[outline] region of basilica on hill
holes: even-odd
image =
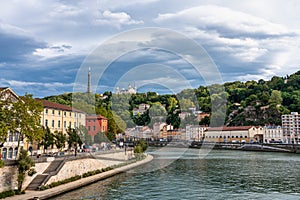
[[[121,91],[117,85],[115,92],[117,94],[135,94],[137,93],[137,89],[135,83],[133,87],[132,88],[130,83],[129,82],[127,89],[123,88],[122,87]]]

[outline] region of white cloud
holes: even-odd
[[[119,28],[123,25],[132,25],[143,24],[143,21],[139,20],[135,20],[131,18],[131,16],[124,12],[112,12],[108,10],[105,10],[100,16],[100,17],[95,20],[95,24],[102,25],[107,25],[114,26],[118,28]]]

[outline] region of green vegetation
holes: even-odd
[[[25,178],[26,173],[32,174],[33,176],[34,170],[31,170],[32,168],[35,164],[32,159],[28,156],[28,152],[25,150],[21,150],[19,157],[17,161],[18,171],[18,179],[17,177],[18,183],[18,192],[21,192],[22,190],[22,185]]]
[[[21,148],[20,143],[26,137],[30,142],[37,141],[41,141],[44,134],[43,130],[40,124],[40,115],[43,110],[43,107],[41,103],[36,101],[32,98],[32,95],[26,94],[24,97],[15,102],[7,102],[10,104],[6,105],[10,108],[6,111],[6,116],[9,121],[8,129],[15,133],[19,133],[18,140],[18,151],[17,158],[20,153]]]
[[[201,86],[196,89],[186,89],[175,95],[166,94],[162,95],[153,92],[141,93],[130,95],[119,95],[106,92],[101,96],[97,94],[76,93],[72,94],[70,93],[57,96],[46,97],[45,99],[68,105],[72,105],[72,96],[74,102],[73,106],[88,113],[94,113],[102,115],[109,120],[107,135],[111,141],[117,133],[122,133],[125,128],[129,128],[138,125],[142,126],[147,125],[151,126],[156,122],[165,122],[168,124],[172,124],[174,128],[184,127],[187,124],[217,125],[223,123],[230,126],[249,125],[267,125],[265,124],[277,125],[281,125],[281,115],[289,113],[292,111],[300,112],[300,70],[294,74],[284,77],[279,77],[275,76],[269,81],[264,80],[243,82],[239,81],[229,82],[219,85]],[[195,107],[203,112],[211,113],[211,116],[203,118],[199,123],[193,115],[189,115],[184,119],[180,119],[179,114],[185,112],[190,112],[189,107]],[[149,110],[142,114],[133,115],[133,110],[143,103],[151,106]],[[226,113],[225,122],[218,122],[217,119],[222,118],[222,113]],[[214,108],[211,107],[213,102]]]
[[[8,190],[8,191],[1,192],[0,195],[0,199],[3,199],[7,197],[14,196],[15,194],[16,193],[12,190]]]
[[[143,159],[143,153],[147,150],[148,146],[146,142],[143,140],[139,140],[136,144],[134,148],[134,153],[137,160],[139,160]]]
[[[0,168],[2,168],[6,165],[5,164],[3,160],[0,160]]]

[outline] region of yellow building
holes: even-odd
[[[41,114],[41,125],[45,127],[49,127],[49,128],[51,132],[60,131],[66,134],[67,132],[68,127],[75,128],[79,127],[81,125],[85,126],[86,120],[86,114],[82,111],[73,108],[68,106],[52,102],[46,100],[42,100],[38,99],[37,101],[39,101],[43,104],[44,108],[43,112]]]

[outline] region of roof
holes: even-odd
[[[36,99],[36,101],[41,102],[43,104],[44,108],[51,108],[59,110],[67,111],[78,112],[83,113],[85,112],[78,109],[72,108],[72,107],[61,104],[56,103],[49,101],[41,99]]]
[[[107,118],[101,115],[87,115],[86,118],[86,120],[91,119],[107,119]]]
[[[253,127],[255,126],[237,126],[227,127],[223,126],[225,127],[208,127],[207,130],[210,131],[235,131],[244,130],[248,130]]]
[[[7,87],[0,87],[0,93],[7,90],[18,99],[19,99],[19,97],[11,88]]]

